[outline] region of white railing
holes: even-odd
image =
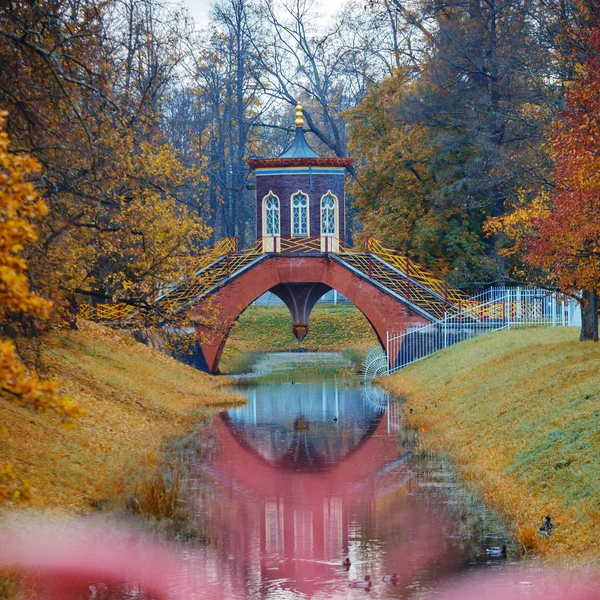
[[[332,289],[324,294],[317,302],[317,304],[340,305],[348,305],[353,303],[337,291]],[[251,304],[254,306],[273,306],[284,305],[284,303],[281,299],[271,292],[266,292]]]
[[[499,288],[492,288],[470,300],[475,302],[470,308],[420,328],[412,328],[402,333],[387,332],[385,353],[381,352],[385,357],[387,374],[427,357],[449,346],[481,334],[504,329],[538,326],[572,326],[581,324],[581,316],[577,303],[573,300],[563,295],[536,288]]]

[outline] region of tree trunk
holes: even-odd
[[[584,290],[583,295],[581,308],[582,312],[582,325],[580,339],[582,341],[590,340],[594,341],[598,341],[598,298],[596,290],[592,289],[590,290]]]
[[[74,295],[70,297],[69,308],[68,324],[69,328],[73,330],[78,330],[78,320],[79,306],[77,301]]]

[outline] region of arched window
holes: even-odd
[[[299,191],[291,197],[292,221],[292,236],[309,236],[309,220],[308,213],[309,197],[304,193]]]
[[[327,235],[334,236],[336,233],[336,216],[337,198],[329,190],[321,199],[321,235]]]
[[[264,212],[264,231],[266,236],[280,236],[280,205],[279,198],[270,192],[263,200]]]

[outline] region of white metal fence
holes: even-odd
[[[541,326],[569,326],[581,324],[581,315],[577,302],[563,295],[536,288],[517,288],[495,287],[470,299],[470,307],[457,314],[452,314],[443,319],[423,327],[412,328],[402,333],[387,332],[385,353],[380,351],[379,357],[371,356],[372,365],[377,364],[377,374],[390,373],[431,355],[449,346],[487,332],[520,327]],[[380,367],[385,360],[385,370]]]
[[[317,304],[346,305],[351,304],[351,301],[336,290],[332,289],[324,294],[317,302]],[[254,306],[264,306],[285,305],[281,299],[271,292],[266,292],[251,304]]]

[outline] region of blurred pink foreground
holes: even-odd
[[[38,583],[39,592],[36,597],[51,600],[64,600],[89,596],[89,586],[94,582],[128,584],[128,597],[135,597],[136,589],[144,599],[148,593],[159,598],[178,600],[243,597],[243,590],[233,590],[223,578],[224,574],[209,552],[197,551],[153,541],[147,536],[123,526],[95,524],[91,522],[47,525],[40,522],[30,521],[0,531],[0,567],[15,567],[28,571]],[[600,600],[600,590],[591,583],[584,584],[574,577],[570,580],[546,572],[503,569],[472,577],[452,581],[426,595],[450,600],[523,598],[532,599],[564,598],[571,600]],[[354,597],[368,592],[362,590],[346,591],[338,597]]]

